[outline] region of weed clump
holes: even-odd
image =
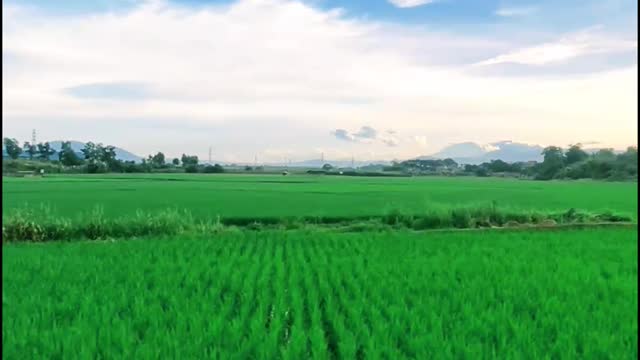
[[[422,214],[404,213],[398,210],[394,210],[382,216],[336,217],[324,217],[318,216],[287,218],[270,217],[262,218],[194,218],[190,212],[170,209],[154,213],[138,212],[133,216],[114,218],[105,216],[103,209],[97,208],[73,221],[64,217],[54,216],[49,209],[21,209],[3,217],[2,237],[4,242],[22,241],[39,242],[79,239],[87,239],[91,240],[153,236],[172,236],[185,233],[204,234],[216,234],[231,228],[238,228],[255,231],[274,229],[289,230],[320,227],[354,232],[389,229],[408,229],[417,230],[491,228],[495,227],[554,226],[561,224],[629,223],[633,220],[629,216],[608,212],[593,214],[571,208],[565,212],[547,213],[498,209],[495,203],[487,207],[474,207],[447,209],[434,209]]]

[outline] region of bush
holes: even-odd
[[[196,165],[189,165],[185,166],[185,172],[188,173],[197,173],[198,171],[198,169]]]
[[[473,227],[472,219],[470,214],[467,209],[457,209],[451,211],[451,222],[453,227],[460,228],[468,228]]]
[[[222,173],[224,172],[224,168],[220,165],[218,164],[216,164],[212,166],[210,165],[205,166],[203,170],[204,173]]]

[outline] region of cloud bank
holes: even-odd
[[[556,40],[533,38],[524,43],[519,36],[500,33],[470,34],[349,17],[341,9],[323,10],[295,0],[241,0],[225,5],[190,7],[162,1],[142,2],[122,11],[71,15],[54,15],[21,6],[3,5],[3,130],[27,139],[33,127],[50,139],[74,137],[83,140],[110,142],[139,153],[163,150],[173,156],[189,151],[204,156],[211,143],[222,153],[251,161],[256,153],[271,147],[286,147],[300,159],[309,156],[309,149],[336,146],[336,152],[367,151],[386,158],[417,156],[451,142],[472,140],[488,144],[504,134],[521,134],[519,141],[561,144],[575,139],[600,139],[609,144],[628,145],[637,126],[637,61],[631,66],[615,66],[616,55],[636,51],[637,40],[598,29],[569,34]],[[477,75],[470,68],[498,68],[512,62],[543,69],[556,62],[569,62],[595,55],[602,57],[607,68],[578,77],[566,76],[525,78]],[[426,1],[395,1],[398,6],[416,6]],[[250,138],[247,129],[260,132],[259,139]],[[327,134],[334,128],[334,136],[347,141],[335,142]],[[367,130],[359,119],[367,119]],[[397,133],[385,132],[391,126]]]

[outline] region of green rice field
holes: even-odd
[[[564,210],[571,208],[590,211],[615,210],[637,218],[637,183],[580,181],[568,182],[547,182],[489,178],[453,178],[431,177],[401,178],[372,178],[293,175],[285,177],[278,175],[220,175],[159,174],[155,175],[89,175],[37,178],[3,178],[2,200],[3,215],[15,208],[39,206],[45,204],[55,213],[72,217],[79,213],[85,213],[100,205],[106,216],[133,215],[137,210],[154,211],[170,208],[187,209],[196,216],[263,217],[316,216],[349,216],[379,215],[395,210],[407,213],[419,213],[437,208],[448,208],[460,206],[485,206],[495,201],[500,207],[517,209]]]
[[[529,181],[489,178],[357,178],[293,175],[118,175],[3,178],[3,229],[16,219],[40,230],[45,218],[30,219],[26,208],[49,212],[47,219],[69,231],[58,234],[75,234],[74,227],[97,231],[111,225],[120,236],[87,238],[65,238],[41,243],[3,242],[2,255],[3,285],[3,359],[568,359],[636,359],[638,354],[637,220],[637,183]],[[614,212],[628,215],[633,221],[622,225],[480,229],[447,229],[420,231],[411,228],[354,223],[350,227],[326,226],[267,227],[207,225],[180,218],[182,209],[198,220],[219,217],[250,218],[328,216],[352,219],[398,212],[417,215],[437,211],[448,216],[460,208],[492,205],[508,216],[512,211],[563,212],[569,209],[587,213]],[[127,236],[127,226],[156,229],[146,235]],[[98,206],[101,210],[90,219],[80,217]],[[54,220],[78,217],[73,223]],[[184,231],[174,232],[174,226],[183,226]],[[169,207],[180,211],[164,213]]]
[[[420,234],[415,233],[339,234],[313,232],[237,232],[214,238],[152,239],[136,241],[61,243],[37,245],[11,245],[3,248],[3,355],[7,358],[168,358],[273,359],[342,358],[541,359],[635,359],[637,354],[637,235],[635,230],[583,230],[579,231],[498,233],[491,232]]]

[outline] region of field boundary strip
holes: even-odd
[[[398,230],[433,231],[511,229],[535,230],[556,229],[562,227],[578,227],[637,226],[631,217],[608,212],[596,214],[570,209],[566,212],[546,213],[524,212],[510,212],[492,208],[479,208],[475,209],[455,209],[418,215],[409,215],[393,212],[384,216],[347,218],[333,217],[263,218],[197,218],[187,211],[170,210],[154,213],[139,212],[135,215],[118,218],[107,218],[99,209],[83,218],[74,220],[49,214],[39,214],[31,210],[19,211],[3,218],[2,237],[4,242],[35,242],[62,241],[75,239],[132,238],[151,236],[170,236],[188,233],[197,234],[213,234],[233,228],[249,230],[290,230],[312,228],[333,230],[341,232],[356,232]]]

